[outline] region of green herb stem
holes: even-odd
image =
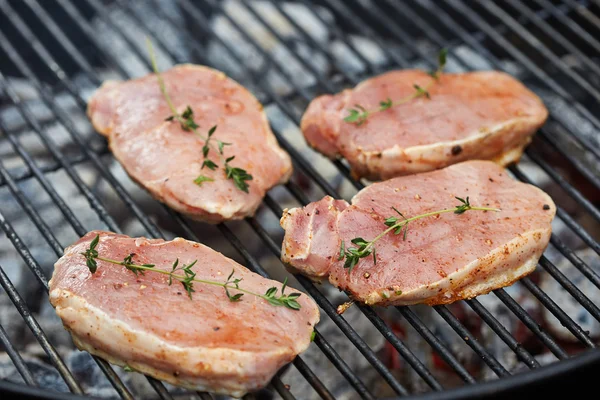
[[[210,149],[217,153],[225,171],[226,179],[231,179],[237,188],[247,193],[249,186],[247,182],[253,179],[252,175],[247,173],[244,169],[232,166],[229,164],[236,156],[225,157],[223,148],[233,144],[216,140],[217,146],[211,142],[211,138],[217,127],[213,126],[209,131],[207,137],[197,131],[198,126],[193,119],[193,111],[189,105],[183,114],[179,113],[173,103],[166,89],[166,85],[157,65],[155,54],[152,43],[149,38],[146,38],[151,64],[158,81],[160,89],[172,114],[167,120],[176,119],[184,130],[191,131],[202,140],[205,142],[202,150],[204,158],[202,168],[207,167],[212,170],[219,168],[216,164],[207,158]],[[214,180],[204,175],[199,175],[193,182],[200,186],[204,182],[209,182]]]
[[[99,242],[99,235],[95,235],[97,236],[91,241],[88,249],[80,254],[84,256],[86,260],[86,265],[93,275],[97,270],[97,260],[123,266],[137,275],[148,271],[162,274],[168,276],[168,285],[171,286],[173,280],[179,281],[187,293],[190,299],[195,291],[193,286],[194,282],[221,287],[225,289],[225,293],[231,302],[236,302],[240,301],[242,296],[246,294],[260,298],[266,301],[273,306],[283,306],[298,311],[301,307],[297,300],[301,293],[296,293],[285,294],[284,292],[287,285],[287,278],[285,279],[281,288],[281,295],[277,295],[278,290],[275,286],[270,288],[263,294],[256,293],[240,287],[239,284],[243,278],[234,278],[235,269],[233,270],[228,277],[226,282],[221,282],[196,278],[196,273],[190,268],[196,264],[197,260],[190,263],[179,266],[179,259],[175,260],[170,271],[155,268],[155,264],[136,264],[131,261],[135,254],[130,254],[120,261],[101,256],[96,248]],[[175,271],[183,271],[184,275],[176,274]],[[240,293],[231,294],[230,290],[235,290]]]
[[[359,126],[365,122],[371,115],[387,110],[393,107],[407,103],[417,98],[422,97],[430,98],[429,89],[434,83],[438,82],[446,64],[447,53],[447,49],[442,49],[438,55],[438,66],[436,70],[428,72],[428,74],[433,80],[423,87],[416,84],[413,85],[415,92],[398,100],[393,101],[389,98],[379,103],[379,108],[375,109],[367,109],[359,104],[356,104],[353,109],[348,110],[349,114],[343,119],[346,122],[355,124]]]
[[[406,240],[409,223],[416,220],[441,214],[451,212],[458,214],[462,214],[468,211],[492,211],[499,212],[500,210],[495,208],[472,206],[469,201],[469,197],[463,198],[455,197],[461,203],[452,209],[445,209],[424,213],[413,217],[407,218],[399,211],[395,207],[391,207],[401,218],[393,216],[387,218],[384,223],[388,228],[384,230],[373,239],[368,241],[360,237],[355,238],[350,242],[359,247],[350,247],[346,248],[343,240],[341,244],[338,260],[340,261],[345,259],[344,266],[350,273],[360,259],[373,255],[373,263],[377,263],[375,243],[383,237],[392,231],[397,235],[403,232],[403,240]]]
[[[146,38],[147,45],[150,57],[152,67],[157,78],[159,85],[160,90],[163,95],[168,106],[173,116],[182,126],[186,125],[186,122],[181,115],[177,110],[172,101],[168,93],[161,73],[158,67],[153,46],[149,38]],[[194,127],[190,127],[193,132],[200,138],[207,143],[210,139],[203,135]],[[216,151],[218,150],[210,143],[211,148]],[[221,159],[224,160],[223,156],[220,155]]]
[[[378,235],[369,243],[368,247],[372,247],[376,241],[380,239],[388,233],[400,227],[406,225],[410,222],[420,219],[445,213],[451,212],[455,213],[456,208],[451,209],[445,209],[426,213],[415,216],[401,221],[391,226]],[[495,208],[481,207],[469,207],[468,210],[489,211],[493,211],[497,212],[501,210]]]

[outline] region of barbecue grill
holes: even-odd
[[[262,275],[283,279],[285,271],[279,260],[281,233],[277,223],[284,207],[300,206],[326,195],[348,199],[367,182],[354,180],[345,161],[330,162],[307,148],[297,127],[303,110],[315,95],[335,92],[388,69],[435,67],[437,50],[449,48],[449,70],[496,69],[511,72],[542,97],[552,113],[519,164],[508,169],[517,179],[544,187],[559,206],[550,245],[534,274],[507,288],[450,306],[374,308],[359,305],[338,316],[335,306],[347,300],[344,294],[296,275],[296,285],[313,297],[323,311],[312,348],[280,372],[266,389],[250,398],[366,398],[406,396],[426,393],[424,398],[464,398],[519,391],[581,378],[600,365],[600,354],[595,348],[600,337],[600,118],[600,0],[412,1],[339,0],[255,1],[182,0],[141,2],[86,0],[0,1],[0,225],[5,236],[0,239],[0,349],[7,360],[0,362],[0,392],[43,398],[80,398],[87,396],[132,398],[213,398],[209,393],[191,393],[113,366],[99,358],[76,352],[49,306],[46,293],[53,263],[67,245],[93,228],[168,239],[179,236],[209,244]],[[293,159],[295,171],[290,183],[270,191],[256,217],[214,227],[196,223],[159,204],[130,181],[85,118],[86,98],[106,79],[126,79],[147,74],[151,69],[144,45],[144,35],[153,41],[163,70],[176,63],[192,62],[219,68],[254,92],[265,106],[278,141]],[[103,382],[104,392],[92,388],[94,382]]]

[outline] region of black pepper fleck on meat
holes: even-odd
[[[459,145],[454,145],[451,150],[451,154],[454,156],[459,155],[462,151],[462,147]]]
[[[543,210],[549,210],[550,208],[551,207],[547,204],[544,204],[543,206]]]

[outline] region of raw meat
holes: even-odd
[[[50,283],[50,300],[78,348],[97,355],[115,364],[124,365],[170,383],[192,389],[238,396],[265,386],[280,368],[309,346],[313,329],[319,318],[318,308],[312,299],[303,293],[297,300],[301,307],[297,310],[272,305],[264,299],[246,294],[237,302],[230,302],[223,287],[195,282],[191,300],[179,281],[168,284],[168,275],[148,271],[137,276],[123,266],[100,261],[94,275],[90,272],[82,255],[96,236],[100,235],[97,251],[101,257],[120,260],[132,253],[135,264],[154,263],[155,269],[170,270],[175,258],[182,265],[198,260],[192,268],[198,279],[226,282],[232,270],[235,278],[241,278],[240,287],[263,295],[271,286],[281,290],[281,283],[263,278],[208,247],[179,238],[171,241],[130,237],[109,232],[92,231],[66,249],[63,257],[58,260]],[[287,294],[298,291],[286,287]],[[240,293],[232,288],[231,295]]]
[[[111,150],[131,177],[158,199],[173,208],[195,219],[216,223],[232,219],[241,219],[254,213],[268,190],[277,184],[286,182],[292,171],[290,158],[278,145],[270,128],[262,106],[250,92],[221,72],[203,66],[191,65],[180,65],[162,73],[166,89],[180,115],[188,106],[192,107],[194,120],[199,126],[198,130],[205,136],[212,126],[218,126],[212,139],[215,146],[216,140],[232,143],[224,148],[225,157],[235,156],[230,166],[244,169],[254,177],[249,183],[249,193],[239,190],[231,179],[227,179],[216,149],[211,151],[208,158],[220,167],[215,171],[202,167],[204,141],[190,131],[185,131],[177,121],[166,121],[172,114],[159,87],[155,74],[122,83],[106,82],[92,97],[88,106],[88,114],[96,130],[107,137]],[[197,185],[194,181],[200,174],[212,179]]]
[[[393,305],[406,305],[419,303],[440,304],[471,298],[497,288],[507,286],[533,271],[550,238],[552,221],[556,207],[548,195],[536,187],[515,181],[499,166],[489,161],[467,161],[437,171],[393,179],[372,185],[359,192],[352,200],[351,204],[328,197],[304,207],[285,211],[281,221],[285,234],[282,250],[282,260],[300,272],[312,277],[329,279],[332,284],[348,292],[353,298],[368,304]],[[371,256],[361,259],[351,272],[344,267],[344,260],[340,260],[340,248],[343,240],[347,250],[354,238],[361,237],[369,241],[388,228],[384,223],[386,218],[399,215],[391,208],[396,208],[407,218],[433,211],[452,208],[459,203],[454,197],[469,197],[472,206],[499,208],[500,212],[470,210],[462,214],[446,213],[409,222],[407,235],[388,233],[375,243],[377,263]]]
[[[335,95],[320,96],[311,102],[302,119],[301,128],[309,144],[329,158],[343,157],[347,159],[355,176],[378,180],[433,170],[470,159],[489,159],[503,165],[518,161],[524,148],[530,141],[533,134],[546,120],[548,113],[540,99],[514,78],[504,73],[494,71],[457,74],[442,74],[438,82],[421,70],[392,71],[367,80],[354,88]],[[395,101],[415,93],[415,84],[428,90],[430,98],[420,97],[370,115],[361,125],[344,121],[349,109],[359,104],[368,110],[378,109],[380,102],[390,99]]]

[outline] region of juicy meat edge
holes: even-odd
[[[91,305],[83,298],[61,289],[55,289],[50,292],[50,300],[60,318],[68,323],[64,323],[65,329],[70,332],[77,348],[103,358],[113,364],[130,367],[164,381],[193,390],[208,391],[215,393],[241,397],[249,391],[256,390],[266,386],[280,368],[293,360],[296,355],[307,349],[310,344],[310,339],[293,349],[280,348],[274,351],[257,353],[232,349],[197,347],[180,347],[163,341],[155,335],[133,329],[122,321],[116,321],[101,310]],[[151,366],[158,360],[167,368],[177,372],[169,373]],[[274,371],[270,375],[263,371]],[[94,332],[93,338],[89,332]],[[275,369],[270,365],[277,365]]]
[[[335,159],[342,156],[349,162],[355,179],[364,178],[372,181],[385,180],[398,176],[409,175],[441,168],[463,161],[474,159],[488,159],[503,167],[519,161],[525,148],[531,141],[531,137],[545,122],[548,116],[548,111],[538,96],[530,92],[542,105],[539,115],[528,117],[517,117],[487,129],[477,131],[465,138],[451,141],[443,141],[427,145],[404,147],[396,145],[380,151],[366,151],[359,147],[348,149],[340,148],[338,141],[343,121],[351,104],[347,104],[352,92],[370,82],[366,79],[353,89],[347,89],[337,94],[320,96],[311,101],[302,118],[300,126],[308,145],[328,158]],[[456,148],[460,148],[460,154],[454,154]]]
[[[266,138],[266,146],[271,151],[275,152],[285,165],[279,180],[270,186],[262,188],[260,198],[256,199],[248,198],[253,200],[238,204],[235,208],[232,204],[220,205],[218,213],[203,207],[198,207],[183,202],[170,191],[162,190],[162,186],[154,182],[140,179],[128,169],[124,167],[118,148],[112,145],[112,135],[115,131],[113,118],[106,119],[106,112],[94,112],[103,107],[97,106],[105,93],[109,98],[114,95],[112,91],[118,88],[120,84],[128,81],[108,81],[104,82],[91,97],[88,103],[87,114],[95,130],[107,139],[109,148],[128,175],[134,182],[146,190],[157,200],[180,212],[185,214],[192,219],[213,224],[217,224],[229,220],[239,220],[254,215],[267,191],[273,187],[287,182],[291,176],[293,169],[290,157],[279,145],[271,129],[265,112],[261,110],[261,118],[267,133]],[[181,64],[175,67],[194,68],[224,75],[227,79],[231,79],[221,71],[205,66],[190,64]],[[254,100],[260,104],[258,100],[250,91],[240,84],[234,81],[243,90]]]

